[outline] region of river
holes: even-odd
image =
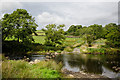
[[[57,63],[62,62],[63,66],[63,70],[64,68],[70,71],[77,72],[83,71],[87,73],[101,74],[101,75],[111,78],[117,78],[119,77],[120,79],[120,55],[102,55],[98,54],[100,55],[86,54],[80,54],[71,53],[67,54],[63,54],[57,55],[54,59]],[[36,60],[34,59],[43,60],[45,59],[45,55],[33,55],[31,58],[31,60]]]

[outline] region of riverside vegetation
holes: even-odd
[[[13,58],[16,56],[22,56],[22,57],[26,56],[30,56],[34,54],[40,54],[44,55],[52,53],[54,54],[55,53],[60,54],[60,53],[64,54],[64,52],[72,52],[74,48],[79,48],[80,50],[80,54],[100,54],[105,55],[110,54],[115,55],[119,55],[120,51],[120,26],[113,23],[108,24],[103,27],[100,25],[96,24],[88,26],[88,27],[80,25],[71,25],[67,31],[64,31],[65,24],[59,25],[51,24],[47,25],[44,29],[40,30],[36,30],[37,26],[38,26],[35,22],[34,18],[31,16],[29,14],[25,9],[17,9],[17,10],[10,14],[5,14],[3,18],[0,21],[2,28],[0,28],[2,31],[2,47],[3,54],[2,61],[2,74],[3,78],[60,78],[64,77],[64,76],[61,71],[62,67],[62,63],[58,63],[51,59],[51,60],[46,61],[44,60],[32,65],[27,61],[23,60],[11,60],[11,56]]]

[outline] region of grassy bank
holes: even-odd
[[[40,61],[39,63],[35,64],[30,64],[27,62],[23,60],[6,60],[2,62],[2,77],[5,78],[60,78],[61,76],[61,75],[60,71],[62,67],[62,64],[61,63],[57,64],[57,63],[51,60],[49,61]]]

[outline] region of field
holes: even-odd
[[[45,40],[44,41],[45,37],[46,36],[33,36],[33,37],[35,41],[35,43],[37,43],[44,44]]]

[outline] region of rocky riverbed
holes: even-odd
[[[88,73],[84,73],[83,71],[77,72],[73,72],[66,69],[62,69],[61,71],[65,76],[65,78],[106,78],[106,80],[110,80],[110,79],[104,76],[98,74],[94,74],[90,73],[92,74]]]

